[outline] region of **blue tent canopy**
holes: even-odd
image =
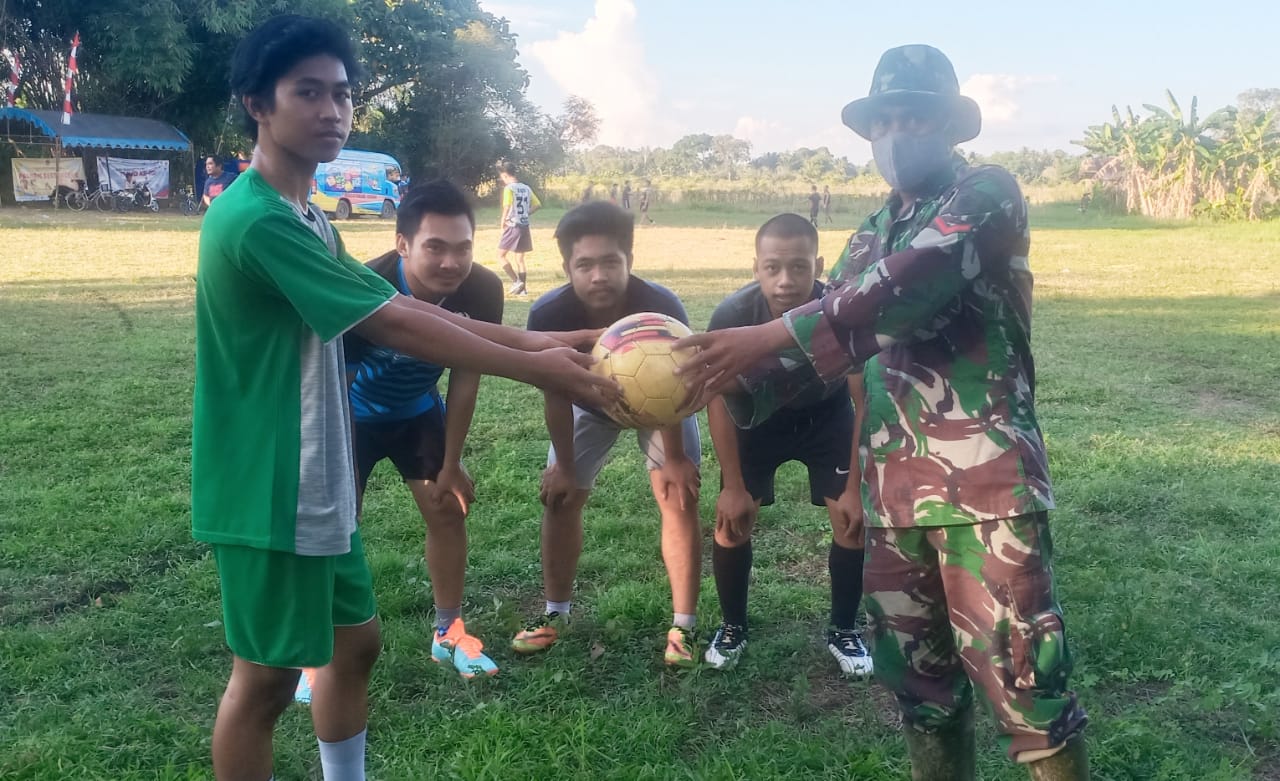
[[[147,149],[177,151],[191,151],[191,142],[182,132],[162,121],[150,119],[87,113],[73,113],[69,126],[62,124],[62,112],[14,108],[0,108],[0,121],[18,121],[27,123],[34,128],[33,133],[60,140],[63,148]]]

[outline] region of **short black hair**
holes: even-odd
[[[634,240],[634,218],[627,212],[610,201],[592,201],[574,208],[565,214],[558,223],[555,235],[564,263],[568,263],[571,257],[574,244],[585,236],[601,235],[613,238],[628,257],[632,255]]]
[[[800,237],[804,237],[810,241],[816,254],[819,246],[819,238],[817,230],[807,218],[795,213],[783,213],[775,216],[766,221],[758,230],[755,239],[755,245],[758,252],[761,241],[766,235],[784,239]]]
[[[517,177],[517,168],[512,162],[503,162],[497,166],[500,173],[503,173],[513,177]]]
[[[466,215],[474,232],[476,222],[473,209],[465,194],[452,183],[444,179],[436,179],[422,184],[414,185],[402,199],[396,215],[396,232],[411,240],[417,233],[426,214],[436,214],[446,216]]]
[[[217,166],[222,167],[223,165],[221,161],[216,157],[211,155],[211,156],[206,157],[205,162],[212,162]]]
[[[343,29],[330,20],[293,14],[284,14],[269,18],[249,32],[238,44],[232,57],[230,71],[230,85],[236,101],[241,104],[245,130],[253,140],[257,140],[258,124],[243,106],[243,97],[254,97],[265,102],[268,107],[273,105],[275,87],[280,78],[302,60],[319,55],[329,55],[342,61],[351,82],[358,80],[360,71],[351,39]]]

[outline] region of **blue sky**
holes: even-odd
[[[482,7],[509,20],[519,37],[521,61],[531,74],[530,99],[553,114],[568,94],[580,94],[595,103],[602,119],[600,142],[628,146],[665,146],[688,132],[729,133],[753,142],[753,154],[822,144],[858,163],[870,158],[869,146],[839,124],[839,111],[848,100],[865,95],[876,63],[884,49],[907,43],[929,43],[943,50],[954,62],[963,92],[978,101],[984,112],[984,133],[965,147],[982,152],[1029,147],[1081,151],[1069,144],[1089,125],[1109,119],[1111,105],[1164,104],[1168,86],[1187,110],[1192,96],[1198,96],[1201,115],[1232,102],[1245,89],[1280,85],[1280,2],[1251,0],[1228,3],[1135,0],[999,3],[870,3],[805,0],[481,0]]]

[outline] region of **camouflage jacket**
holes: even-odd
[[[1044,444],[1034,411],[1034,367],[1030,344],[1032,277],[1028,263],[1029,236],[1025,201],[1016,182],[1005,170],[991,165],[971,169],[958,164],[950,183],[905,209],[896,194],[856,232],[832,270],[827,295],[783,315],[796,345],[741,377],[748,394],[726,397],[739,425],[758,424],[794,394],[815,383],[835,383],[864,366],[867,412],[861,438],[864,507],[869,525],[896,527],[957,525],[1011,517],[1054,507]]]

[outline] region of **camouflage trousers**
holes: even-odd
[[[864,576],[866,604],[876,676],[898,697],[905,723],[928,733],[949,724],[973,704],[973,683],[981,689],[996,715],[1002,745],[1012,760],[1033,761],[1083,729],[1087,716],[1066,684],[1072,667],[1061,612],[1053,591],[1052,546],[1046,512],[970,525],[921,528],[868,528]]]

